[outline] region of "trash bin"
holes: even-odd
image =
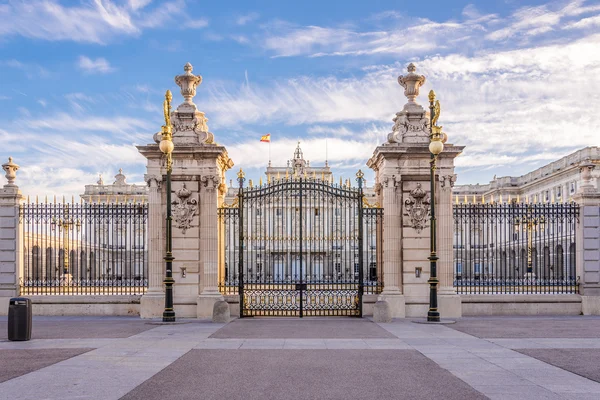
[[[9,302],[8,323],[8,339],[12,341],[26,341],[31,339],[32,325],[32,313],[31,300],[28,298],[11,298]]]

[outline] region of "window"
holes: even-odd
[[[556,188],[556,194],[559,199],[562,195],[562,191],[560,186]]]
[[[276,210],[276,216],[280,217],[282,214],[281,210],[282,209],[278,208]]]
[[[314,209],[314,214],[315,216],[319,216],[320,214],[320,210],[317,208]]]
[[[575,192],[576,186],[575,182],[571,182],[570,187],[570,192],[573,193]]]

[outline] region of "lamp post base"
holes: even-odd
[[[174,310],[167,310],[163,312],[162,322],[175,322],[176,320],[176,318]]]
[[[424,324],[433,324],[435,325],[440,324],[444,325],[445,324],[452,324],[456,323],[456,321],[450,320],[445,320],[439,319],[441,320],[434,321],[424,320],[420,320],[412,321],[413,323]]]

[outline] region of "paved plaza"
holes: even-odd
[[[7,318],[0,316],[0,399],[377,399],[600,399],[600,373],[597,367],[600,354],[600,317],[494,317],[462,318],[452,325],[415,324],[409,319],[377,324],[366,318],[237,319],[227,324],[216,324],[202,320],[184,320],[172,326],[131,317],[34,317],[32,341],[12,342],[7,340]]]

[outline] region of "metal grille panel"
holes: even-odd
[[[382,287],[381,260],[382,208],[366,208],[363,199],[362,177],[358,178],[358,188],[347,185],[337,185],[317,179],[296,177],[274,181],[258,187],[243,188],[243,177],[234,207],[224,207],[219,210],[221,237],[220,261],[221,292],[240,295],[240,316],[312,316],[337,315],[360,316],[362,308],[362,294],[367,293],[379,293]]]

